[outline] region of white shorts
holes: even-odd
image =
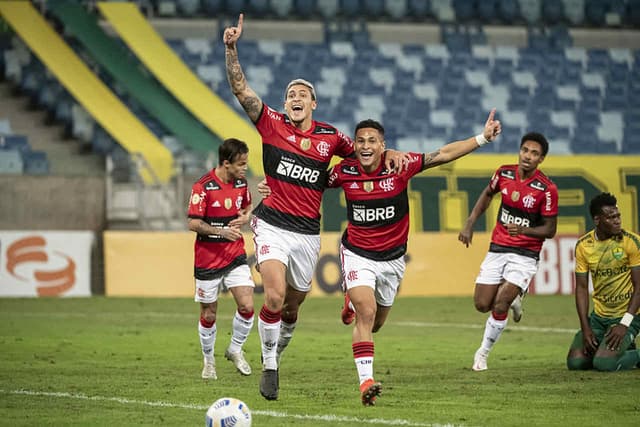
[[[320,248],[320,236],[292,232],[272,225],[256,217],[252,217],[251,226],[254,233],[255,254],[258,265],[265,261],[274,259],[278,260],[286,266],[286,282],[295,289],[302,292],[310,292],[314,270],[318,260]]]
[[[243,264],[233,269],[221,277],[210,280],[205,280],[195,279],[195,301],[202,303],[212,303],[217,301],[219,293],[223,288],[227,290],[234,287],[246,286],[255,287],[248,264]]]
[[[504,253],[488,252],[481,266],[480,271],[476,280],[476,284],[498,285],[504,280],[513,284],[521,288],[523,292],[526,292],[530,283],[537,271],[538,267],[538,261],[533,258],[513,253]]]
[[[404,256],[388,261],[375,261],[358,255],[346,248],[341,243],[340,250],[342,272],[344,283],[346,290],[359,286],[367,286],[373,289],[374,291],[377,304],[386,307],[392,306],[400,284],[403,277],[406,266]]]

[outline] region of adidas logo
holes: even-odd
[[[359,188],[358,184],[354,182],[354,183],[351,184],[349,188],[352,189],[357,189]]]
[[[291,135],[287,137],[287,141],[289,141],[295,143],[296,141],[295,135]]]
[[[502,194],[508,195],[508,192],[506,188],[503,188],[501,192],[502,192]]]
[[[220,202],[216,200],[212,205],[212,207],[219,207],[222,205],[219,203]]]

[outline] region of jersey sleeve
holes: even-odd
[[[243,209],[247,207],[252,203],[251,194],[248,184],[247,185],[245,189],[245,194],[243,198],[243,202],[241,208],[243,208]]]
[[[494,173],[491,178],[489,182],[489,188],[493,194],[494,194],[500,191],[500,174],[501,168],[498,168]]]
[[[584,249],[581,243],[581,239],[576,243],[575,250],[575,274],[588,274],[589,270],[586,254],[584,253]]]
[[[270,108],[267,104],[263,102],[263,108],[261,113],[258,119],[255,123],[255,126],[262,137],[267,136],[272,134],[275,130],[275,124],[279,121],[283,121],[282,115],[276,111]]]
[[[354,144],[352,139],[343,133],[339,130],[337,130],[337,134],[338,142],[336,148],[335,154],[343,158],[351,157],[354,153]]]
[[[558,190],[555,184],[549,185],[544,193],[545,197],[545,201],[542,207],[541,215],[547,217],[552,217],[558,215]]]
[[[188,214],[188,218],[193,218],[200,219],[204,218],[205,214],[205,210],[207,205],[206,198],[206,193],[201,183],[197,183],[193,184],[191,194],[189,199]]]
[[[425,170],[424,165],[425,160],[425,155],[426,154],[422,153],[408,152],[409,160],[407,172],[407,176],[410,178]]]
[[[631,234],[631,238],[628,239],[627,248],[627,255],[629,262],[629,267],[640,267],[640,236],[634,235],[636,234]]]
[[[339,173],[340,167],[342,163],[336,165],[329,169],[327,176],[327,180],[325,184],[326,188],[336,188],[341,186],[341,178]]]

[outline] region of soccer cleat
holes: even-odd
[[[376,398],[381,395],[381,383],[376,382],[371,378],[360,385],[361,399],[363,406],[375,406]]]
[[[346,325],[350,325],[353,321],[355,319],[355,315],[356,313],[350,307],[350,299],[347,293],[345,293],[344,305],[341,314],[342,322]]]
[[[205,358],[204,360],[204,364],[201,376],[204,379],[210,379],[215,380],[217,379],[217,375],[215,365],[215,360],[213,359],[209,359]]]
[[[225,358],[230,361],[233,362],[238,371],[243,375],[247,376],[250,375],[252,371],[250,366],[246,360],[244,356],[244,352],[242,351],[235,353],[230,352],[228,349],[225,352]]]
[[[474,360],[472,368],[473,371],[483,371],[488,369],[487,364],[488,351],[486,353],[483,349],[479,348],[476,352],[474,356]]]
[[[260,392],[263,397],[267,400],[275,400],[278,398],[279,386],[279,381],[278,370],[266,369],[262,371],[262,376],[260,382]]]
[[[513,321],[517,323],[521,320],[523,312],[522,304],[524,296],[524,295],[520,296],[519,294],[514,300],[511,305],[510,308],[512,311],[513,316],[512,314]]]

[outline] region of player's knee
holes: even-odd
[[[584,357],[567,357],[567,366],[568,370],[588,370],[593,368],[593,364],[592,359]]]
[[[486,303],[482,301],[474,301],[475,306],[476,310],[482,313],[484,313],[488,312],[492,309],[491,304]]]
[[[208,310],[207,310],[201,313],[201,317],[200,322],[203,326],[208,327],[210,327],[215,323],[216,319],[216,313],[212,311]]]
[[[605,372],[617,371],[620,367],[617,357],[594,357],[593,364],[594,368],[599,371],[607,371]]]
[[[298,307],[293,308],[293,307],[285,305],[281,313],[281,320],[287,323],[294,323],[297,321],[298,313]]]
[[[251,316],[250,315],[254,312],[254,307],[252,303],[248,303],[244,304],[240,304],[237,308],[238,312],[244,317],[246,318]]]

